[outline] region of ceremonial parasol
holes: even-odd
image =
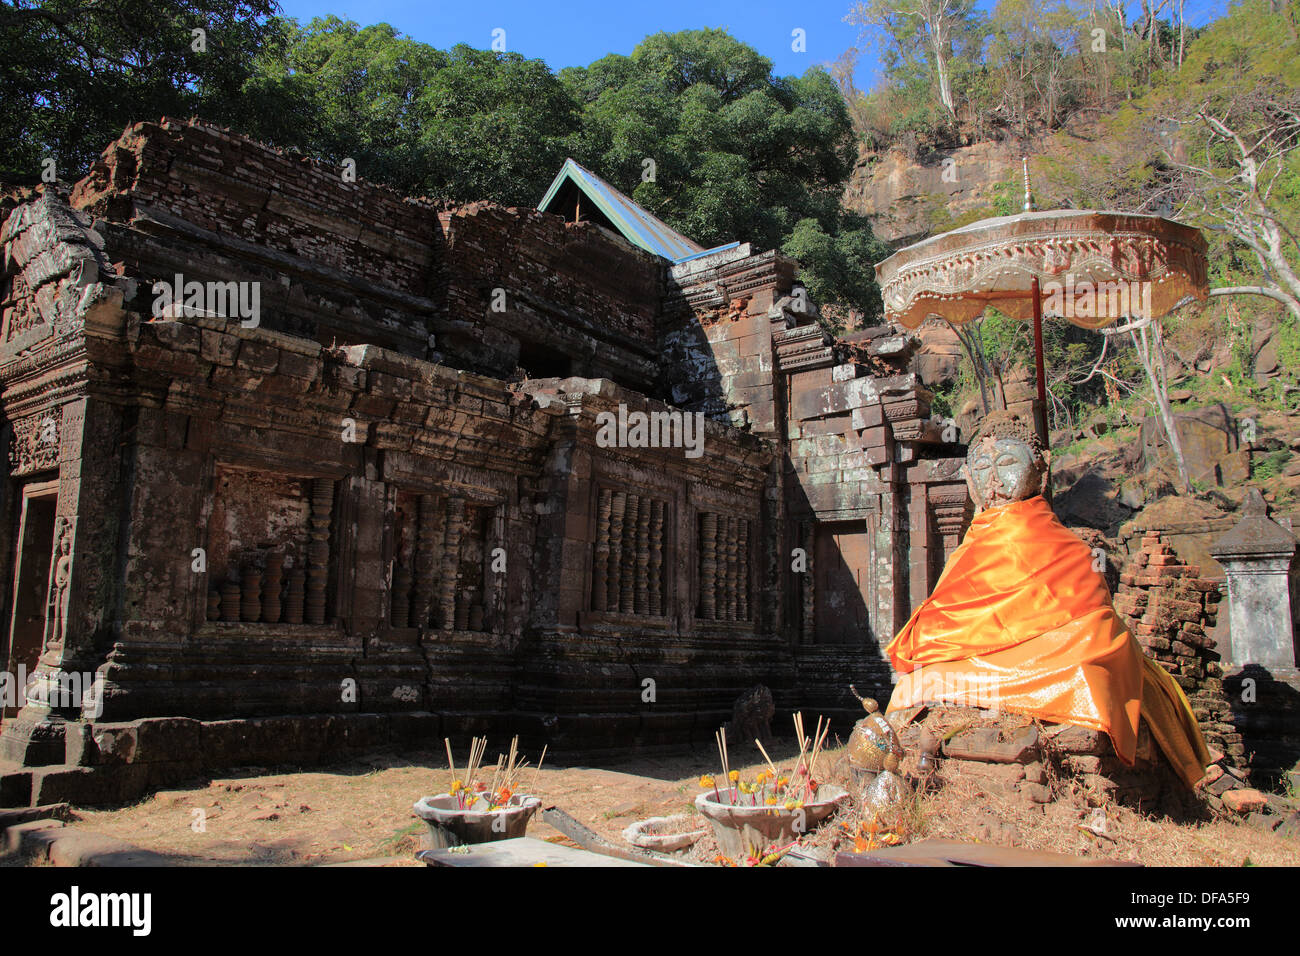
[[[1140,328],[1190,300],[1207,298],[1206,241],[1198,229],[1156,216],[1092,210],[1035,211],[1026,159],[1023,163],[1025,188],[1024,213],[987,219],[930,238],[900,250],[875,266],[887,317],[912,330],[932,316],[959,325],[979,317],[990,306],[1015,319],[1033,322],[1038,399],[1046,409],[1046,393],[1042,336],[1042,317],[1062,318],[1086,329],[1100,329],[1121,318],[1133,320],[1125,330]]]

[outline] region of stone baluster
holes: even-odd
[[[306,570],[301,567],[295,567],[290,570],[287,576],[287,583],[283,613],[284,622],[290,624],[302,624],[304,619]]]
[[[430,622],[437,593],[438,548],[444,514],[439,507],[440,499],[432,494],[422,494],[419,499],[416,551],[414,574],[413,618],[409,623],[414,626],[425,627]]]
[[[592,592],[592,606],[595,611],[604,611],[607,607],[607,585],[610,554],[610,526],[613,494],[609,489],[601,489],[598,500],[596,541],[594,558]]]
[[[704,513],[701,518],[700,567],[700,617],[709,620],[716,618],[717,549],[718,515],[714,513]]]
[[[262,583],[262,621],[269,623],[279,623],[282,614],[281,595],[284,555],[280,553],[270,553],[266,559],[266,565]]]
[[[649,614],[649,573],[650,559],[649,532],[652,507],[652,499],[642,498],[639,506],[636,536],[635,565],[635,612],[639,615]]]
[[[256,622],[260,620],[262,609],[261,599],[262,579],[262,573],[254,567],[246,567],[242,573],[240,619],[245,622]]]
[[[738,569],[737,520],[734,516],[727,516],[725,520],[725,534],[724,539],[726,571],[724,589],[725,607],[724,620],[735,621],[737,616]]]
[[[623,529],[627,500],[626,493],[616,492],[612,498],[609,536],[610,546],[610,555],[608,568],[606,609],[612,611],[618,611],[620,607],[619,599],[623,546]]]
[[[663,615],[663,544],[664,502],[655,499],[652,503],[649,537],[649,558],[648,607],[650,615],[659,616]]]
[[[750,570],[749,519],[742,519],[737,521],[738,578],[737,585],[737,620],[747,621],[751,619],[749,604]]]
[[[311,508],[309,538],[307,553],[307,572],[305,606],[305,617],[308,624],[323,624],[326,619],[326,591],[329,571],[330,549],[329,537],[334,503],[334,480],[327,478],[313,479],[311,487]]]
[[[405,628],[409,626],[410,608],[410,598],[412,582],[412,576],[409,570],[395,562],[392,569],[391,589],[390,625],[395,628]]]
[[[639,496],[628,494],[627,499],[627,510],[624,518],[619,597],[619,612],[630,614],[634,612],[637,528],[641,500]]]
[[[240,584],[235,581],[226,581],[221,584],[220,618],[223,622],[236,622],[240,620],[241,602],[240,598],[241,594]]]
[[[804,524],[804,535],[803,546],[806,557],[806,570],[801,576],[801,588],[803,611],[801,632],[804,644],[813,644],[815,640],[815,567],[814,563],[815,543],[815,531],[813,522],[808,522]]]
[[[442,557],[441,574],[439,585],[439,617],[442,630],[452,630],[455,626],[459,568],[460,542],[464,524],[466,509],[464,498],[453,497],[448,502]]]

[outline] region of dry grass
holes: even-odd
[[[389,857],[412,864],[422,831],[410,808],[420,796],[445,790],[450,780],[442,755],[379,757],[323,771],[263,773],[224,777],[198,787],[162,792],[139,804],[116,810],[82,811],[74,825],[172,856],[178,865],[307,865]],[[1147,817],[1119,807],[1105,810],[1108,839],[1091,836],[1079,828],[1095,819],[1081,797],[1068,797],[1040,810],[984,789],[974,779],[958,778],[937,792],[917,797],[902,827],[910,840],[928,837],[964,840],[1160,865],[1300,865],[1300,842],[1229,821],[1190,825]],[[700,750],[671,757],[631,759],[596,768],[549,765],[539,773],[536,791],[546,805],[555,805],[606,838],[621,845],[620,832],[633,821],[657,814],[692,813],[699,774],[718,771],[715,752]],[[852,848],[852,837],[837,823],[856,824],[847,814],[808,837],[809,844],[829,850]],[[830,748],[818,766],[821,782],[849,785],[842,748]],[[756,751],[734,754],[734,767],[750,780],[766,765]],[[556,830],[535,821],[528,834],[565,843]],[[717,853],[709,837],[696,846],[693,858],[708,861]],[[788,745],[770,748],[777,765],[789,766],[794,752]],[[204,829],[195,831],[196,810],[203,810]]]
[[[946,839],[982,838],[983,842],[1082,856],[1136,862],[1148,866],[1238,866],[1244,864],[1287,866],[1300,865],[1300,840],[1288,839],[1226,819],[1185,825],[1113,805],[1097,810],[1088,808],[1081,794],[1066,797],[1039,809],[983,789],[975,779],[958,778],[924,799],[926,835]],[[1104,814],[1104,829],[1109,838],[1094,836],[1081,829],[1082,824],[1096,826],[1098,813]]]

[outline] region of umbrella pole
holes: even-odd
[[[1041,403],[1046,414],[1046,401],[1045,370],[1042,327],[1042,313],[1040,288],[1038,279],[1034,277],[1031,282],[1031,287],[1035,361],[1038,399]]]
[[[1045,368],[1043,344],[1041,296],[1039,282],[1035,276],[1031,282],[1032,309],[1037,390],[1038,398],[1046,410]]]

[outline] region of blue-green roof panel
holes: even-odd
[[[703,247],[670,227],[595,174],[567,158],[565,163],[546,193],[538,207],[542,211],[562,213],[558,208],[553,208],[564,184],[570,181],[601,211],[627,240],[641,248],[674,262],[678,262],[706,251]]]

